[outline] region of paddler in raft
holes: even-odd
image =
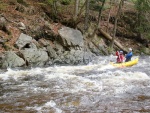
[[[130,51],[126,54],[125,58],[126,58],[125,62],[131,61],[132,55],[133,57],[132,48],[127,49]]]
[[[124,62],[124,58],[123,51],[117,51],[116,54],[117,58],[117,62],[115,63],[120,63]]]

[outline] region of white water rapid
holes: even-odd
[[[150,113],[150,56],[140,56],[138,64],[131,67],[121,68],[115,68],[109,64],[110,60],[114,60],[114,56],[109,56],[107,57],[99,57],[89,64],[80,66],[56,66],[39,68],[25,69],[13,69],[1,70],[0,77],[0,113],[144,113]]]

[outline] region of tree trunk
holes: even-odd
[[[116,34],[117,26],[118,18],[120,15],[122,7],[124,0],[121,0],[119,6],[116,17],[115,18],[114,28],[112,40],[110,48],[110,51],[112,54],[113,50],[114,42]]]
[[[78,12],[79,8],[78,10],[79,6],[79,0],[75,0],[75,5],[74,16],[74,20],[76,23]]]
[[[106,32],[109,32],[109,22],[111,13],[112,1],[113,0],[110,0],[110,7],[108,16],[107,23],[107,27]]]
[[[79,19],[81,15],[86,4],[86,0],[80,9],[79,13],[78,14]]]
[[[94,37],[95,36],[97,31],[100,27],[101,18],[102,12],[102,10],[105,4],[106,0],[103,0],[101,7],[99,10],[98,20],[97,25],[94,31],[91,36],[92,37]]]
[[[57,9],[56,0],[54,0],[53,3],[54,11],[56,17],[57,14]]]
[[[96,31],[99,27],[100,29],[100,24],[102,11],[103,8],[106,0],[103,0],[102,5],[99,11],[98,20]]]
[[[86,0],[86,7],[85,16],[85,20],[84,31],[88,31],[87,30],[89,26],[89,1],[91,0]]]

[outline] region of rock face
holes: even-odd
[[[5,57],[2,58],[2,66],[3,68],[12,67],[32,66],[46,66],[56,64],[64,64],[73,65],[87,63],[92,60],[92,57],[95,57],[95,51],[97,52],[96,48],[93,47],[95,46],[86,46],[84,43],[83,37],[80,31],[67,27],[63,26],[65,27],[60,27],[62,28],[58,30],[58,34],[59,34],[56,39],[52,41],[50,37],[49,40],[43,39],[35,40],[32,37],[25,34],[21,33],[18,39],[15,44],[19,49],[19,50],[16,55],[16,53],[11,51],[5,53]],[[94,52],[93,49],[90,48],[94,48]]]

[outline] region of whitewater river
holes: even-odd
[[[150,113],[150,56],[139,56],[139,63],[129,68],[115,68],[109,64],[110,59],[114,61],[114,56],[108,56],[106,57],[99,57],[89,64],[81,66],[55,66],[42,68],[22,69],[9,69],[0,71],[0,113]]]

